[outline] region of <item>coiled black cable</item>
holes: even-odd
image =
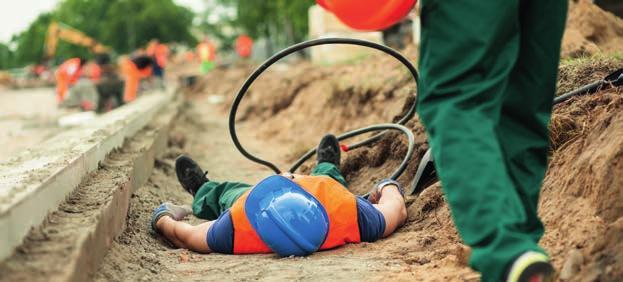
[[[281,172],[277,166],[270,162],[255,156],[247,151],[241,144],[237,135],[235,125],[237,111],[241,101],[254,81],[267,69],[272,65],[288,55],[313,46],[332,44],[342,44],[363,46],[375,49],[383,52],[393,57],[406,66],[417,84],[418,80],[418,74],[415,68],[407,58],[392,48],[376,43],[363,40],[347,38],[322,38],[303,42],[289,47],[277,53],[268,59],[263,63],[247,78],[238,92],[232,104],[229,116],[229,131],[233,142],[236,148],[248,159],[259,164],[266,166],[278,174]],[[413,151],[414,142],[413,135],[410,130],[403,126],[406,122],[412,118],[415,113],[416,103],[414,102],[402,118],[398,120],[395,124],[383,124],[375,125],[351,131],[339,136],[338,139],[342,140],[372,131],[392,129],[401,131],[407,135],[409,143],[407,155],[399,167],[390,178],[395,180],[404,172]],[[382,137],[385,132],[382,132],[348,147],[354,149],[377,141]],[[296,162],[289,171],[293,172],[316,152],[316,148],[309,151]]]

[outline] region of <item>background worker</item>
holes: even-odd
[[[163,204],[155,210],[152,216],[152,227],[177,247],[184,248],[203,253],[214,252],[233,254],[266,253],[273,251],[282,256],[307,255],[319,250],[334,248],[348,243],[371,242],[390,235],[405,222],[407,215],[402,190],[394,180],[383,181],[374,188],[368,201],[347,191],[345,179],[339,173],[340,149],[336,136],[326,135],[318,146],[317,165],[311,176],[295,175],[275,175],[268,177],[253,187],[249,184],[234,182],[217,182],[208,180],[199,166],[188,157],[183,156],[176,160],[176,173],[184,189],[194,196],[192,209],[167,203]],[[178,221],[192,212],[197,217],[211,221],[194,226]]]
[[[99,97],[93,78],[91,71],[94,68],[87,68],[87,63],[78,72],[79,76],[69,89],[67,94],[59,105],[60,107],[73,108],[79,108],[84,111],[95,111],[99,102]]]
[[[545,229],[537,215],[539,192],[545,174],[549,144],[548,124],[550,119],[560,53],[561,40],[565,24],[568,0],[510,0],[506,1],[470,0],[438,1],[421,0],[420,80],[417,98],[419,115],[426,128],[437,170],[457,228],[462,238],[472,249],[470,266],[482,273],[482,281],[553,281],[553,270],[545,251],[537,245]],[[320,5],[332,11],[347,24],[359,29],[383,29],[408,13],[416,0],[372,0],[363,5],[353,0],[317,0]]]
[[[144,55],[138,55],[131,58],[126,57],[120,58],[120,66],[124,81],[124,89],[123,102],[127,103],[135,100],[138,94],[139,86],[141,80],[147,78],[151,75],[153,60],[150,56]]]
[[[150,41],[146,49],[146,54],[151,57],[153,61],[152,70],[153,77],[156,79],[156,82],[160,88],[164,88],[164,74],[170,51],[167,45],[159,42],[159,41],[155,39]]]
[[[124,82],[119,76],[116,68],[111,62],[110,56],[107,54],[99,54],[96,58],[96,62],[100,70],[100,76],[96,84],[97,91],[99,95],[99,101],[97,109],[97,112],[107,112],[121,105],[123,102]]]
[[[200,42],[197,46],[197,53],[200,63],[200,74],[206,74],[214,67],[215,51],[216,53],[215,47],[207,38]]]
[[[75,57],[77,58],[72,58],[65,61],[58,67],[55,73],[57,99],[57,103],[61,104],[65,99],[70,88],[78,81],[81,76],[82,71],[83,67],[86,62],[86,59]]]

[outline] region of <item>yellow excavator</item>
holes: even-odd
[[[70,43],[86,47],[96,54],[105,53],[111,50],[110,48],[99,43],[95,40],[82,32],[65,24],[54,21],[49,25],[45,43],[45,52],[47,58],[51,58],[55,54],[59,39],[61,39]]]

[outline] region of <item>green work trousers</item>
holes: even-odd
[[[422,25],[420,63],[421,78],[418,91],[418,112],[427,130],[437,170],[457,228],[464,242],[473,249],[469,264],[482,274],[482,281],[501,281],[512,261],[519,255],[529,250],[544,252],[537,244],[544,231],[543,226],[537,215],[539,191],[545,174],[549,144],[548,124],[550,119],[555,88],[561,40],[567,14],[567,0],[422,0]]]
[[[195,195],[192,205],[193,213],[198,218],[209,220],[215,220],[223,212],[230,208],[240,196],[253,187],[252,185],[238,182],[221,182],[209,181],[202,185]],[[313,170],[311,175],[318,176],[329,176],[343,185],[347,188],[347,184],[338,167],[331,163],[324,162],[317,165]]]

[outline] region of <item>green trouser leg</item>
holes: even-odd
[[[510,0],[500,1],[478,0],[454,0],[450,1],[422,0],[422,30],[420,64],[421,77],[418,94],[418,111],[427,130],[438,172],[458,230],[465,243],[472,247],[471,266],[482,273],[482,281],[501,281],[510,263],[519,255],[528,250],[543,251],[537,244],[544,230],[536,212],[540,187],[546,168],[548,145],[548,126],[555,87],[560,45],[567,9],[567,0]]]
[[[208,181],[200,187],[195,196],[192,203],[193,213],[198,218],[209,220],[215,220],[223,212],[231,207],[238,198],[247,191],[252,188],[252,185],[236,182],[222,182]],[[320,163],[312,170],[312,175],[322,175],[331,177],[346,187],[346,182],[339,170],[334,164],[328,163]]]
[[[345,187],[348,187],[347,183],[343,176],[342,176],[340,171],[339,169],[335,164],[327,162],[324,162],[317,164],[310,174],[313,176],[328,176],[332,178],[341,184]]]
[[[201,186],[195,195],[192,204],[193,214],[197,217],[202,219],[211,220],[217,219],[220,214],[231,207],[238,198],[247,191],[252,188],[252,185],[236,182],[222,182],[208,181]]]

